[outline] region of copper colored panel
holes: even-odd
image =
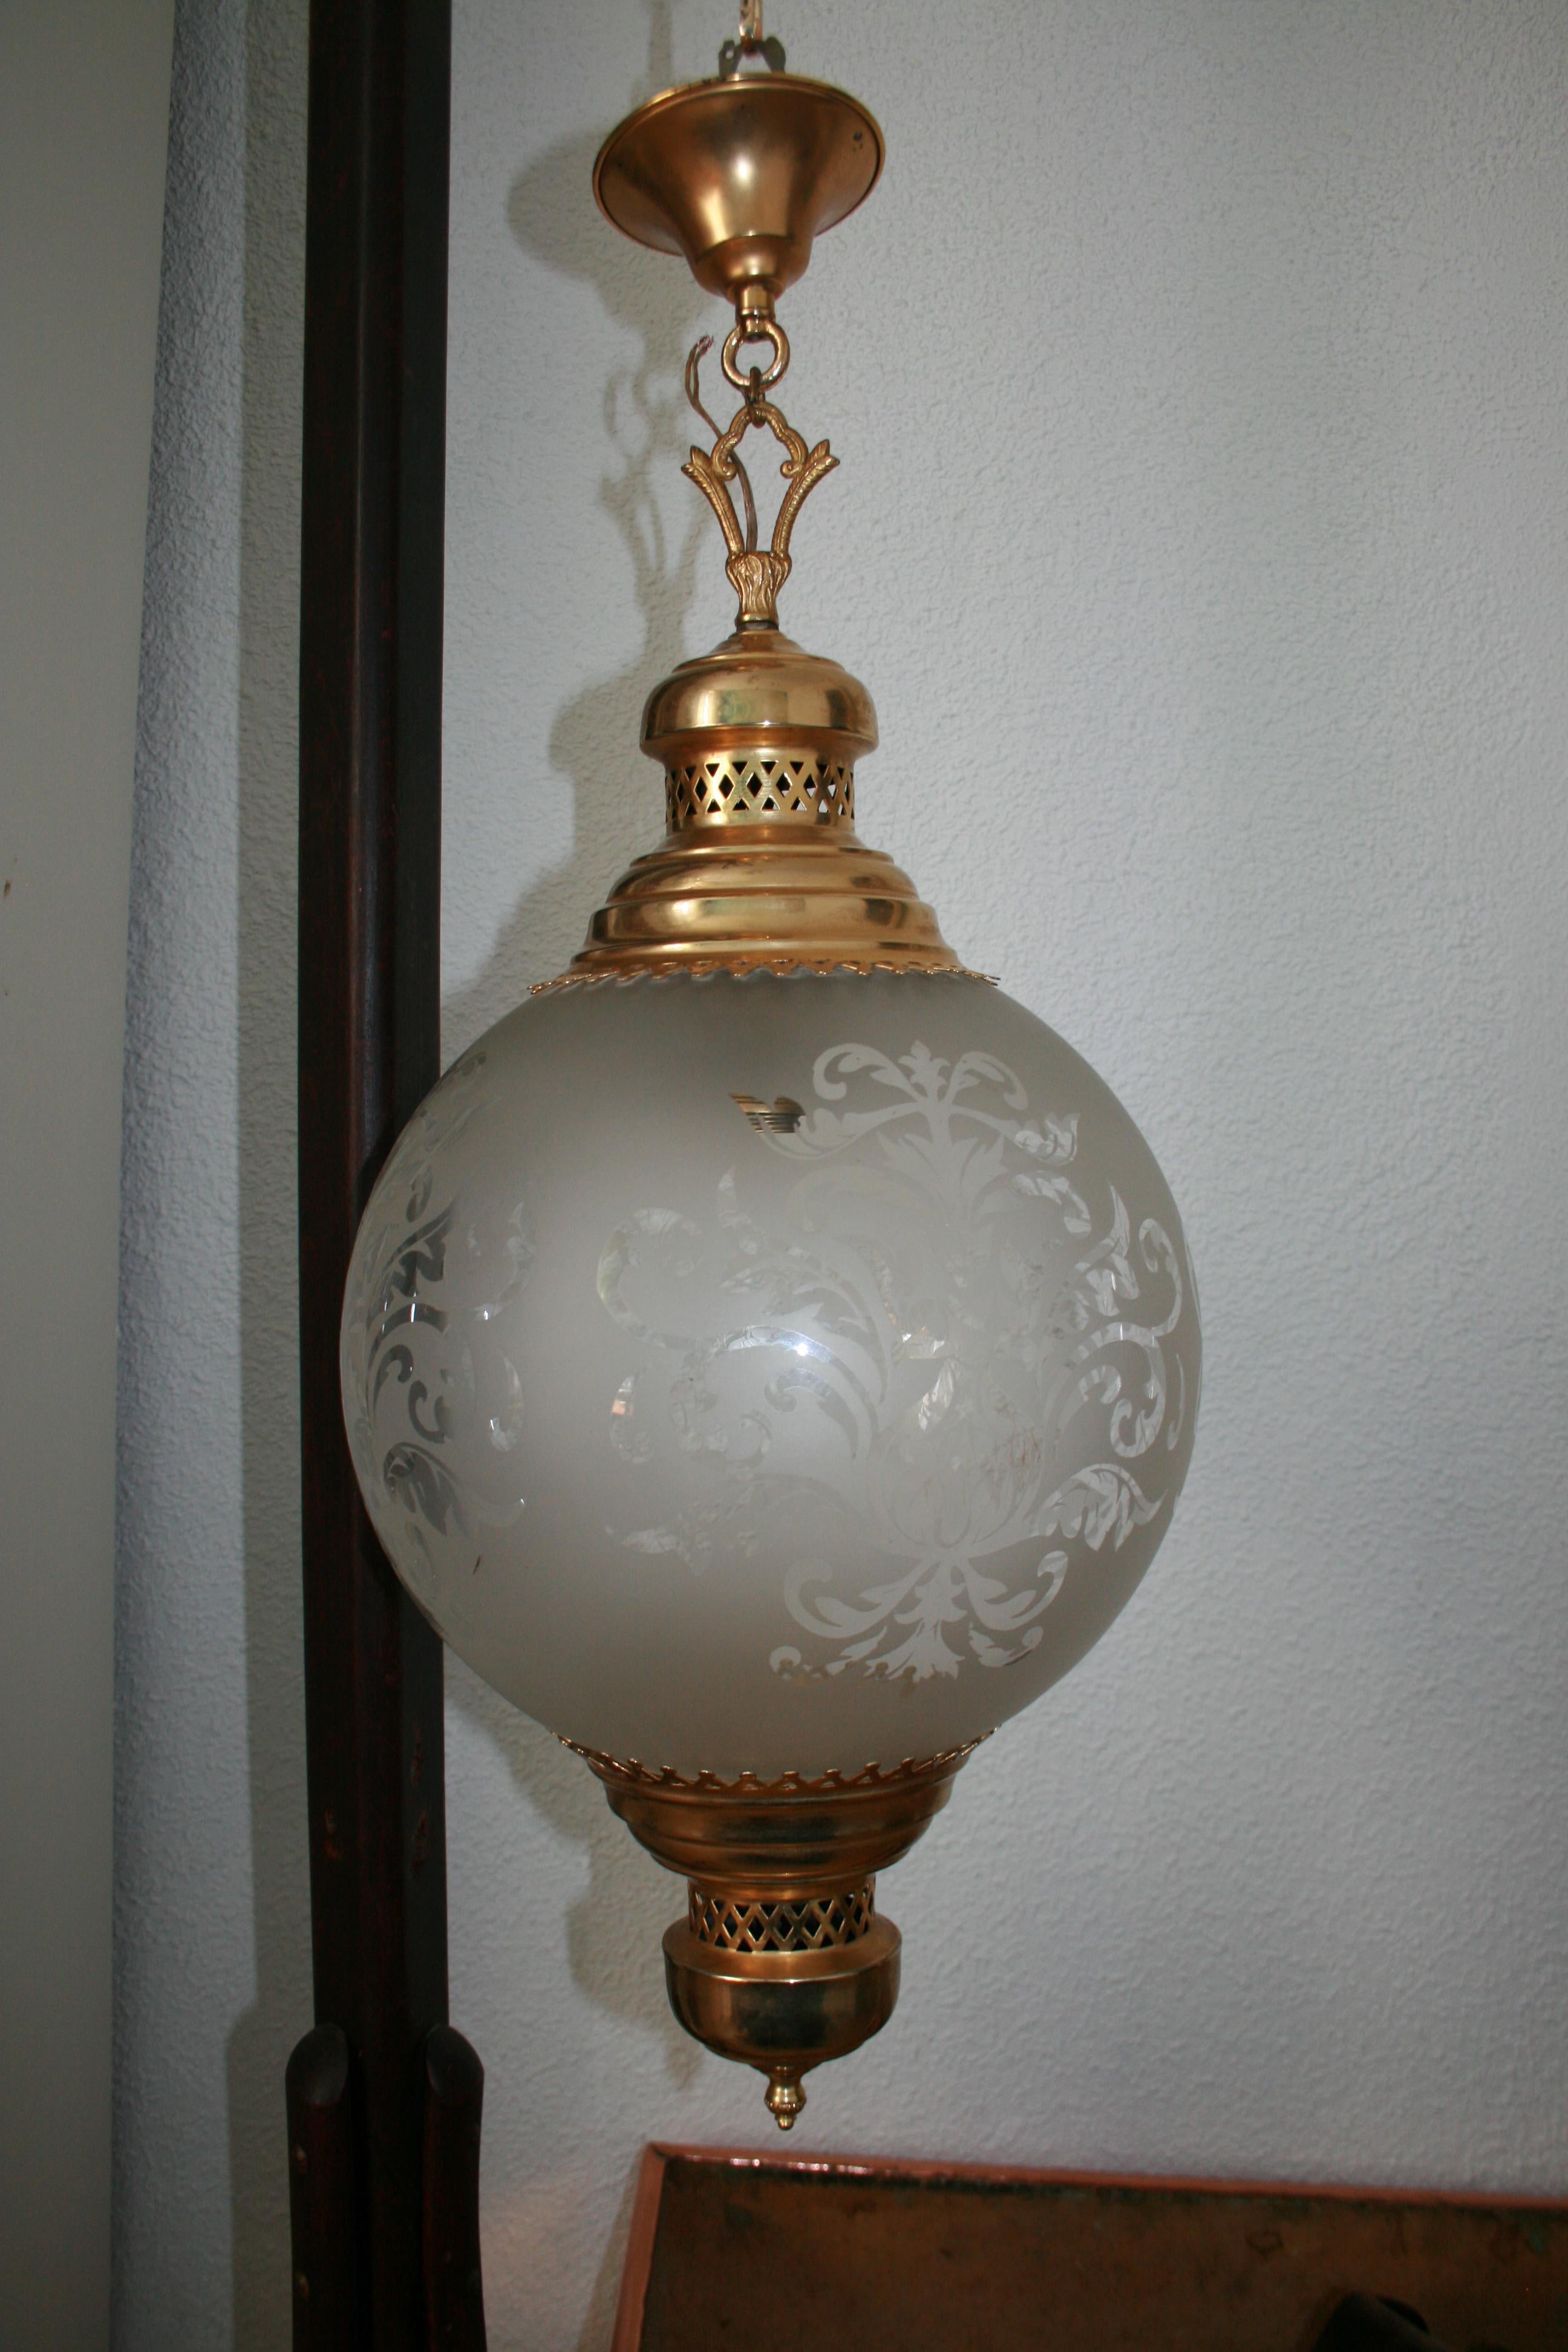
[[[816,2162],[651,2147],[645,2156],[613,2352],[1308,2352],[1342,2296],[1359,2291],[1390,2297],[1420,2310],[1438,2341],[1474,2352],[1561,2352],[1568,2343],[1568,2205],[1280,2187],[1131,2179],[886,2162]]]

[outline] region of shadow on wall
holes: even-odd
[[[639,654],[621,673],[587,688],[558,711],[550,735],[550,764],[574,785],[573,854],[526,891],[500,931],[480,974],[445,1005],[445,1035],[458,1048],[513,1007],[531,982],[560,971],[581,945],[588,915],[631,858],[655,842],[663,820],[657,772],[637,748],[642,707],[651,688],[685,656],[684,628],[710,520],[694,489],[683,536],[672,544],[655,486],[676,478],[693,439],[694,423],[681,387],[685,356],[708,303],[679,262],[635,248],[610,228],[593,203],[591,173],[600,135],[591,131],[556,143],[524,169],[511,184],[507,209],[510,234],[529,259],[595,288],[610,319],[637,336],[641,348],[634,363],[615,371],[605,386],[601,421],[615,463],[600,482],[599,499],[626,550],[644,636]],[[670,80],[668,0],[655,0],[648,77],[630,103]],[[462,821],[449,801],[447,824]]]
[[[589,132],[555,143],[518,175],[510,191],[507,219],[515,242],[531,260],[594,286],[610,317],[639,337],[639,356],[608,380],[602,423],[616,460],[598,493],[627,551],[644,636],[637,657],[618,675],[591,686],[561,709],[550,731],[550,763],[574,784],[573,855],[521,896],[476,980],[444,1006],[444,1033],[458,1048],[518,1003],[531,982],[561,971],[581,944],[589,913],[633,856],[652,845],[663,819],[656,772],[636,748],[642,707],[654,685],[684,657],[684,630],[708,520],[698,495],[680,543],[669,541],[654,487],[660,472],[678,470],[693,439],[681,374],[705,300],[679,263],[630,247],[599,215],[592,196],[592,169],[600,137]],[[553,1830],[588,1848],[590,1885],[568,1913],[568,1951],[575,1984],[597,2006],[658,2036],[670,2078],[683,2086],[695,2080],[702,2057],[669,2014],[658,1954],[661,1932],[680,1907],[680,1884],[647,1859],[611,1814],[601,1790],[581,1761],[477,1680],[462,1677],[448,1699],[503,1754],[515,1782]],[[672,80],[668,0],[652,0],[648,78],[627,101],[633,105]],[[448,803],[447,823],[462,821]]]
[[[571,1904],[567,1916],[567,1953],[574,1984],[599,2010],[657,2038],[668,2079],[683,2090],[694,2084],[704,2062],[700,2048],[679,2027],[668,2007],[659,1951],[663,1931],[684,1907],[685,1885],[650,1860],[611,1812],[600,1785],[584,1764],[535,1722],[522,1715],[475,1676],[463,1674],[449,1684],[447,1703],[501,1753],[517,1788],[558,1836],[587,1850],[588,1889]]]

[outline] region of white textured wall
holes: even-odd
[[[5,1222],[0,1379],[0,2343],[36,2352],[96,2352],[107,2336],[110,2292],[111,1965],[116,1328],[121,1090],[132,788],[174,0],[5,0],[0,20],[0,1191]]]
[[[116,1949],[115,2352],[281,2347],[289,2331],[281,2068],[310,2013],[298,1538],[297,1332],[294,1315],[294,735],[305,73],[304,6],[177,0],[133,843],[121,1235]]]
[[[884,746],[861,774],[865,824],[937,898],[950,938],[1090,1055],[1145,1127],[1181,1201],[1205,1292],[1209,1374],[1192,1483],[1154,1573],[1100,1652],[967,1769],[948,1817],[884,1889],[906,1936],[906,1993],[889,2032],[816,2084],[801,2144],[1145,2168],[1568,2189],[1568,1740],[1562,1728],[1566,1260],[1554,1234],[1568,1125],[1563,1067],[1568,318],[1561,296],[1568,17],[1550,0],[1179,0],[839,8],[775,9],[794,65],[846,81],[878,110],[890,142],[884,186],[789,299],[792,415],[846,461],[800,524],[785,625],[873,687]],[[289,859],[303,11],[277,0],[188,0],[180,37],[138,831],[122,1407],[121,2341],[274,2342],[283,2311],[280,2067],[307,2011],[289,1314]],[[634,751],[639,701],[660,670],[729,625],[715,532],[681,479],[680,354],[717,307],[597,224],[586,176],[602,130],[654,83],[709,69],[722,10],[466,0],[457,31],[449,474],[445,989],[452,1051],[571,953],[595,893],[658,826],[658,780]],[[757,2141],[757,2085],[684,2042],[665,2012],[657,1942],[679,1891],[632,1847],[574,1760],[450,1667],[453,2010],[489,2067],[484,2185],[492,2342],[590,2351],[605,2335],[635,2154],[645,2137]]]

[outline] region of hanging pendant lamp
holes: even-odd
[[[389,1559],[446,1640],[488,1681],[583,1756],[632,1834],[689,1886],[663,1948],[674,2012],[701,2042],[766,2074],[768,2107],[785,2129],[805,2104],[804,2073],[877,2032],[896,2003],[901,1939],[877,1903],[876,1880],[927,1828],[972,1749],[1080,1659],[1130,1598],[1168,1526],[1192,1447],[1200,1360],[1196,1300],[1176,1208],[1146,1143],[1103,1081],[1047,1025],[961,961],[909,877],[856,832],[856,766],[878,742],[871,697],[837,661],[803,652],[776,617],[802,504],[838,461],[790,424],[774,398],[791,356],[775,306],[825,232],[870,193],[884,152],[874,118],[843,91],[788,73],[752,5],[715,79],[665,92],[621,123],[598,155],[594,191],[611,223],[646,246],[684,256],[700,285],[734,305],[720,362],[739,405],[684,467],[719,520],[738,606],[734,634],[654,688],[641,743],[665,772],[667,833],[612,888],[570,968],[498,1024],[440,1080],[395,1148],[364,1210],[342,1313],[342,1393],[355,1470]],[[744,452],[760,445],[779,459],[783,500],[764,545]]]

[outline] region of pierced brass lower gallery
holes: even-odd
[[[788,2130],[806,2102],[802,2078],[812,2067],[854,2051],[889,2021],[899,1992],[901,1941],[897,1927],[876,1911],[875,1875],[906,1853],[949,1798],[952,1779],[977,1741],[937,1756],[847,1776],[724,1782],[705,1772],[691,1779],[578,1748],[604,1785],[611,1807],[656,1860],[689,1879],[688,1910],[663,1938],[667,1985],[673,2012],[688,2032],[718,2054],[752,2064],[768,2077],[766,2103],[781,2129]]]

